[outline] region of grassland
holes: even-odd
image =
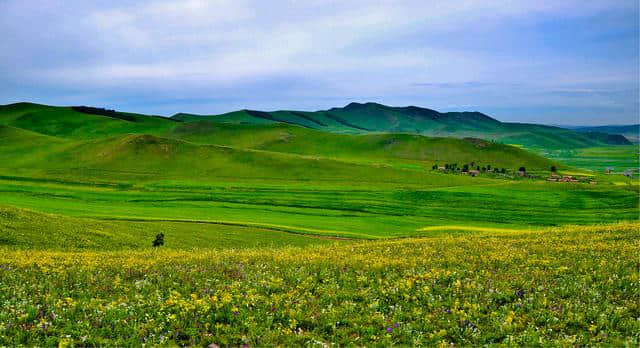
[[[479,139],[457,139],[393,133],[343,132],[345,119],[284,112],[269,114],[238,112],[214,121],[184,114],[174,120],[98,109],[98,114],[25,103],[0,108],[0,345],[52,346],[141,345],[321,345],[485,345],[638,345],[639,285],[637,270],[639,186],[636,179],[601,174],[564,157],[547,158],[522,148]],[[593,161],[628,156],[630,147],[575,150]],[[475,178],[455,170],[444,173],[434,167],[455,164],[507,169],[505,174],[483,171]],[[561,174],[589,176],[596,184],[546,182],[552,166]],[[473,120],[472,127],[487,120],[483,115],[449,115]],[[157,233],[165,234],[165,245],[155,249],[151,243]],[[305,125],[281,124],[273,119],[294,118]],[[333,133],[311,128],[310,123],[335,128]],[[514,174],[523,165],[532,177]]]
[[[209,345],[321,345],[332,343],[351,345],[473,345],[500,344],[516,346],[638,346],[639,323],[637,255],[640,225],[635,223],[588,227],[573,227],[525,232],[477,232],[473,234],[437,236],[431,238],[365,242],[281,249],[226,250],[96,251],[72,252],[3,249],[0,264],[0,344],[5,345]]]
[[[35,211],[96,220],[200,223],[209,226],[245,226],[304,234],[352,238],[375,238],[417,236],[422,227],[460,225],[517,228],[571,224],[588,224],[637,219],[638,187],[626,184],[633,181],[620,177],[595,176],[599,185],[545,183],[540,180],[521,179],[512,175],[521,165],[543,178],[554,165],[561,172],[574,171],[571,167],[515,147],[476,139],[433,138],[407,134],[370,134],[354,135],[336,134],[285,124],[250,125],[219,123],[206,121],[178,122],[143,115],[115,113],[117,117],[81,113],[75,109],[19,104],[4,109],[0,116],[0,147],[3,160],[0,166],[0,193],[3,204]],[[506,168],[510,176],[486,174],[474,178],[457,174],[445,174],[432,170],[432,166],[453,163]]]
[[[302,127],[340,133],[360,134],[369,132],[404,133],[462,138],[472,137],[539,148],[567,149],[618,144],[629,144],[628,140],[622,136],[595,132],[584,133],[561,128],[531,124],[508,123],[499,121],[479,112],[449,112],[441,113],[434,110],[412,106],[406,107],[392,107],[375,103],[351,103],[345,107],[313,112],[290,111],[288,110],[268,112],[249,110],[242,110],[220,115],[201,116],[182,114],[173,115],[173,119],[189,122],[201,120],[218,123],[267,125],[265,124],[285,123]]]
[[[488,180],[489,184],[483,185],[440,187],[399,187],[378,183],[379,188],[372,187],[375,183],[360,183],[360,187],[350,188],[342,182],[331,182],[327,184],[289,181],[277,185],[273,182],[233,182],[208,184],[177,182],[154,182],[147,184],[105,183],[96,184],[38,181],[31,178],[7,177],[0,181],[0,190],[5,204],[55,214],[106,220],[177,221],[245,225],[302,233],[357,238],[373,238],[411,236],[419,235],[418,229],[427,226],[467,225],[517,228],[569,224],[588,224],[637,219],[637,187],[608,185],[566,184],[524,181]],[[447,178],[455,175],[435,174]]]
[[[329,243],[335,239],[327,238],[311,238],[307,236],[273,228],[262,228],[236,224],[218,224],[176,221],[130,220],[101,220],[42,213],[8,206],[0,206],[0,246],[16,249],[55,250],[69,251],[78,250],[140,250],[149,249],[149,243],[157,233],[163,232],[165,236],[166,249],[183,249],[204,248],[217,249],[266,248],[286,246],[303,246]]]
[[[570,150],[539,150],[537,152],[548,158],[564,163],[576,168],[587,169],[600,173],[604,173],[607,168],[612,168],[614,173],[622,173],[630,169],[634,174],[637,177],[640,166],[640,156],[639,147],[636,143],[635,145],[608,147],[592,147]]]

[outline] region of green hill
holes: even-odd
[[[57,107],[28,103],[20,103],[0,106],[0,124],[7,125],[47,135],[68,138],[88,139],[105,136],[130,133],[149,134],[163,132],[175,126],[176,121],[163,117],[118,112],[111,116],[93,114],[79,111],[72,107]]]
[[[270,115],[253,111],[242,111],[223,122],[211,118],[183,115],[176,120],[88,107],[55,107],[24,103],[0,107],[0,201],[7,206],[101,222],[70,219],[50,231],[65,240],[83,231],[66,228],[75,224],[97,226],[87,231],[92,237],[76,247],[99,247],[100,243],[116,244],[125,237],[113,234],[129,222],[157,223],[157,228],[175,238],[183,233],[200,230],[197,224],[248,227],[264,230],[337,237],[378,238],[423,235],[423,228],[437,226],[460,226],[521,228],[532,225],[589,224],[637,218],[637,185],[622,176],[594,175],[598,185],[582,183],[554,183],[512,175],[521,166],[538,175],[548,175],[550,166],[556,165],[560,174],[577,171],[514,146],[473,138],[444,138],[405,133],[373,132],[329,132],[326,128],[314,129],[313,125],[340,128],[349,122],[333,114],[324,118],[286,112]],[[507,168],[508,174],[483,173],[478,177],[439,172],[431,166],[456,163],[460,166],[471,163],[475,166]],[[36,225],[24,224],[12,229],[9,243],[25,245],[35,238]],[[123,246],[132,247],[148,245],[156,227],[131,228],[132,237]],[[475,128],[492,121],[481,115],[474,115]],[[215,245],[227,243],[212,236],[202,244]],[[295,117],[299,123],[273,121],[274,116],[281,120]],[[178,245],[198,245],[198,241],[190,239]],[[30,215],[33,219],[56,220]],[[114,225],[103,221],[121,221]],[[246,121],[235,122],[241,115]]]
[[[240,148],[219,145],[197,144],[181,140],[150,135],[137,135],[131,134],[87,140],[60,141],[56,139],[48,143],[39,143],[29,147],[17,142],[3,146],[1,152],[7,160],[2,167],[6,171],[33,169],[44,170],[64,176],[145,180],[150,179],[178,179],[194,181],[238,180],[242,179],[257,180],[283,180],[348,181],[368,182],[379,181],[401,184],[420,184],[424,186],[451,186],[463,183],[480,183],[484,180],[432,173],[427,164],[410,169],[378,163],[373,156],[366,161],[351,161],[346,159]],[[542,164],[546,160],[531,154],[531,158],[541,159]]]
[[[204,116],[188,114],[177,114],[169,118],[145,115],[88,107],[57,107],[27,103],[18,103],[0,106],[0,124],[7,125],[43,134],[68,138],[85,139],[122,134],[149,134],[160,135],[169,134],[182,123],[192,123],[204,120],[217,123],[244,125],[270,125],[283,123],[306,128],[346,134],[391,133],[405,133],[431,136],[465,138],[470,137],[533,148],[558,149],[568,149],[601,146],[630,144],[624,136],[599,132],[582,132],[556,127],[528,124],[504,123],[478,112],[451,112],[441,113],[430,109],[415,107],[391,107],[374,103],[359,104],[351,103],[345,107],[313,112],[291,111],[266,112],[253,110],[242,110],[220,115]]]
[[[419,135],[407,134],[382,133],[353,135],[331,133],[284,124],[256,125],[217,124],[211,122],[202,121],[185,123],[176,127],[170,136],[199,143],[213,143],[237,147],[331,158],[360,162],[390,160],[420,161],[426,164],[465,163],[475,163],[497,167],[516,168],[523,165],[538,169],[548,169],[553,163],[547,159],[515,147],[473,138],[462,139],[438,137],[427,137]]]
[[[562,127],[569,129],[580,132],[589,133],[604,133],[614,135],[621,135],[630,140],[630,141],[639,142],[640,140],[640,124],[633,125],[622,125],[588,126],[570,126]]]
[[[216,122],[244,124],[287,123],[304,127],[327,130],[332,132],[351,133],[383,132],[402,133],[411,133],[432,136],[450,136],[459,138],[472,137],[514,144],[532,148],[574,148],[609,145],[628,145],[629,141],[623,137],[597,132],[582,133],[557,127],[528,124],[501,122],[479,112],[451,112],[441,113],[434,110],[412,106],[406,107],[392,107],[374,103],[351,103],[345,107],[313,112],[287,111],[268,112],[248,110],[243,110],[220,115],[202,116],[182,114],[173,115],[172,119],[191,122],[205,118]]]
[[[477,139],[433,138],[409,134],[378,133],[342,134],[315,129],[311,125],[339,128],[340,123],[330,118],[305,118],[292,112],[275,113],[273,117],[245,110],[217,118],[182,115],[173,119],[119,112],[104,109],[81,107],[55,107],[25,103],[0,107],[0,127],[5,134],[2,152],[9,158],[9,153],[21,155],[3,166],[43,168],[86,168],[185,176],[191,174],[235,177],[264,175],[276,177],[293,177],[315,179],[345,178],[352,175],[372,176],[357,169],[362,165],[378,165],[375,175],[401,179],[416,173],[398,175],[390,172],[389,166],[397,169],[428,170],[433,164],[457,163],[472,163],[483,166],[502,167],[513,170],[523,165],[531,169],[547,170],[554,162],[515,147]],[[485,116],[475,115],[478,123],[491,119]],[[296,117],[299,125],[292,121]],[[251,117],[258,121],[251,123]]]

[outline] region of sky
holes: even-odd
[[[56,105],[87,105],[168,116],[178,112],[216,114],[245,108],[263,110],[293,109],[311,111],[343,106],[351,102],[376,102],[394,106],[416,105],[443,111],[481,111],[503,121],[568,125],[639,124],[639,6],[637,0],[526,0],[432,1],[288,0],[76,1],[0,0],[0,104],[27,101]]]

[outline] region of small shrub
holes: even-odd
[[[158,233],[160,234],[157,234],[154,241],[153,242],[153,246],[156,247],[163,246],[164,244],[164,234],[162,233]]]

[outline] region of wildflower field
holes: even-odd
[[[593,345],[638,347],[640,332],[640,288],[638,252],[640,247],[640,223],[635,222],[594,226],[566,227],[523,232],[504,231],[438,234],[423,238],[371,241],[336,241],[329,244],[298,247],[211,250],[49,251],[2,247],[0,263],[0,345],[54,346],[137,345],[200,345],[238,346],[293,345],[324,346],[330,343],[373,346],[400,345],[472,345],[495,344],[514,346],[578,346]]]
[[[169,119],[117,112],[85,113],[72,108],[24,104],[0,106],[0,347],[7,346],[266,346],[468,346],[491,345],[524,346],[639,346],[640,325],[639,254],[640,241],[640,186],[637,179],[574,168],[513,146],[477,139],[432,138],[414,134],[340,134],[282,124],[243,124],[250,113],[219,119]],[[584,157],[607,166],[631,153],[631,147]],[[593,184],[547,182],[550,173],[561,175],[588,175]],[[478,167],[479,176],[439,172],[439,166]],[[551,149],[588,145],[569,141],[565,135],[552,140]],[[492,173],[491,168],[506,168],[505,176]],[[514,175],[526,166],[527,176]],[[288,112],[277,116],[301,118]]]

